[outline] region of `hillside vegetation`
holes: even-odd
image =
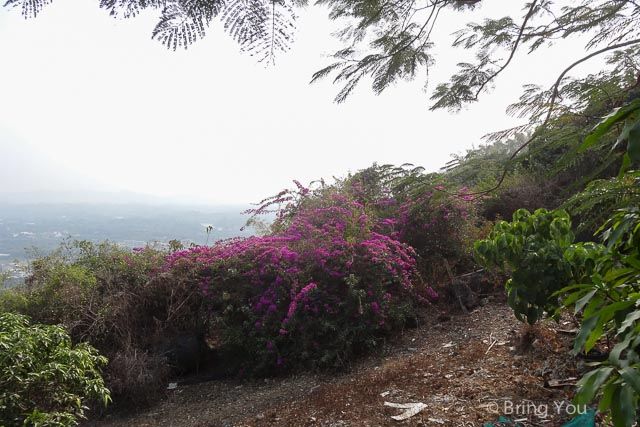
[[[164,394],[169,379],[197,372],[210,378],[270,376],[300,371],[347,370],[355,359],[379,349],[396,332],[417,324],[419,312],[446,302],[467,310],[472,289],[457,278],[485,267],[484,287],[505,285],[507,300],[517,318],[530,324],[571,311],[582,322],[572,352],[587,356],[597,345],[604,356],[579,382],[575,402],[596,405],[617,426],[631,426],[637,417],[640,394],[640,213],[639,209],[640,103],[635,73],[627,70],[638,58],[631,50],[613,54],[611,64],[623,64],[612,73],[589,77],[598,80],[598,87],[577,80],[564,86],[577,99],[571,108],[551,115],[529,135],[508,132],[494,135],[494,142],[455,157],[440,173],[427,173],[417,166],[374,165],[328,184],[321,180],[307,185],[299,184],[261,202],[250,214],[249,223],[262,228],[262,235],[219,241],[209,246],[184,246],[173,240],[165,250],[149,247],[126,249],[111,243],[66,242],[58,250],[33,262],[25,285],[0,294],[0,312],[30,316],[32,324],[20,319],[23,329],[37,324],[62,325],[73,344],[83,345],[93,364],[69,358],[49,367],[54,373],[66,369],[92,378],[103,359],[95,359],[94,348],[109,360],[102,373],[113,400],[112,408],[137,409],[153,403]],[[2,425],[24,425],[44,408],[14,386],[0,391],[0,406],[18,400],[20,411],[3,412]],[[72,411],[46,418],[40,425],[74,425],[88,405],[100,409],[93,400],[105,392],[80,388]],[[52,373],[46,393],[60,400],[62,379]],[[37,348],[10,348],[19,358],[32,357]],[[0,331],[3,340],[15,333],[7,321]],[[2,373],[9,372],[12,358],[3,358]],[[260,218],[267,213],[276,219],[267,227]],[[64,349],[71,350],[66,338],[60,338]]]
[[[68,242],[51,254],[33,262],[26,285],[0,294],[0,310],[28,315],[37,323],[63,325],[74,342],[91,344],[110,360],[103,373],[116,407],[132,409],[151,404],[162,395],[170,378],[201,371],[215,377],[271,375],[300,370],[346,370],[354,359],[379,347],[390,334],[416,323],[417,312],[442,301],[462,305],[459,289],[451,288],[455,277],[479,269],[478,262],[512,276],[507,282],[508,301],[518,317],[532,324],[546,316],[558,316],[563,307],[582,314],[583,326],[575,341],[575,352],[588,352],[605,337],[611,356],[581,380],[577,400],[588,404],[602,392],[601,409],[610,409],[615,425],[631,425],[640,392],[640,373],[637,369],[638,326],[639,228],[637,176],[625,159],[638,156],[631,149],[610,151],[607,144],[612,119],[604,122],[583,142],[586,132],[555,138],[577,119],[565,117],[548,131],[552,145],[531,146],[513,160],[509,158],[521,137],[488,145],[459,156],[441,173],[427,173],[408,164],[400,167],[375,165],[329,184],[319,181],[307,187],[301,184],[267,199],[249,213],[255,225],[263,214],[275,214],[275,221],[260,236],[222,240],[210,246],[184,247],[174,240],[169,249],[139,248],[128,250],[109,243]],[[577,231],[565,211],[556,208],[566,208],[580,219]],[[576,232],[582,241],[602,237],[604,244],[583,242],[574,244]],[[9,425],[20,425],[19,417],[2,421]],[[496,192],[484,191],[503,179]],[[610,116],[622,123],[629,117]]]

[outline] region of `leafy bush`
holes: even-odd
[[[578,384],[579,388],[576,398],[577,403],[590,403],[597,395],[601,395],[600,410],[611,409],[611,417],[615,426],[631,426],[636,421],[640,396],[640,211],[637,207],[619,210],[600,230],[607,246],[588,251],[582,259],[587,259],[593,266],[593,274],[585,275],[580,283],[566,288],[561,292],[571,292],[565,301],[565,307],[573,306],[575,313],[583,313],[581,328],[574,344],[574,352],[583,351],[587,353],[605,336],[615,335],[615,344],[606,361],[599,363],[597,368],[585,375]]]
[[[39,323],[63,325],[74,341],[88,342],[111,360],[105,371],[105,378],[117,404],[138,406],[148,404],[164,391],[173,362],[168,354],[172,347],[172,341],[182,335],[195,335],[203,332],[201,308],[203,301],[194,281],[188,276],[168,277],[161,269],[168,251],[149,248],[142,248],[132,251],[107,242],[100,244],[82,241],[64,243],[58,251],[33,262],[31,273],[24,286],[3,292],[0,296],[0,312],[14,312],[28,315]]]
[[[445,269],[444,262],[456,265],[464,272],[471,270],[475,264],[473,260],[472,247],[473,242],[482,236],[482,227],[475,213],[475,199],[469,192],[468,187],[463,187],[453,194],[449,194],[442,185],[437,185],[416,197],[407,196],[399,205],[396,214],[396,218],[399,240],[413,247],[418,255],[417,259],[420,271],[426,276],[436,280],[441,277]]]
[[[61,326],[32,325],[26,316],[3,312],[0,316],[0,407],[0,425],[8,427],[30,425],[53,427],[63,427],[77,425],[79,419],[83,418],[88,400],[99,400],[106,405],[110,400],[109,390],[105,386],[99,370],[108,361],[92,347],[84,343],[72,347],[70,338]]]
[[[616,131],[614,149],[625,143],[618,179],[593,184],[582,194],[575,198],[584,211],[593,210],[607,198],[611,203],[608,208],[619,208],[596,233],[600,233],[606,245],[588,253],[579,259],[588,259],[593,268],[592,274],[586,275],[576,285],[565,288],[560,292],[572,292],[565,301],[566,308],[573,305],[576,313],[583,311],[583,318],[580,331],[574,343],[574,353],[583,350],[588,353],[603,337],[615,336],[615,344],[606,361],[596,364],[597,368],[584,376],[578,384],[579,388],[576,397],[577,403],[589,403],[597,396],[601,396],[600,410],[610,410],[610,418],[615,426],[629,427],[636,424],[639,412],[640,392],[640,211],[638,207],[638,172],[628,170],[640,161],[640,100],[636,99],[612,111],[600,122],[584,140],[580,150],[584,150],[599,142],[606,147],[607,140],[604,136]],[[602,197],[603,190],[614,190],[613,195]]]
[[[626,207],[636,206],[640,204],[640,171],[630,171],[620,176],[607,179],[595,180],[589,183],[583,191],[575,195],[562,206],[571,211],[572,217],[581,219],[578,229],[593,232],[608,219],[619,209]]]
[[[570,244],[572,237],[568,215],[562,211],[557,212],[537,211],[532,215],[525,211],[517,211],[512,223],[499,223],[486,241],[477,242],[475,248],[480,259],[487,264],[502,266],[505,262],[513,269],[512,278],[507,284],[509,301],[518,317],[533,324],[544,309],[551,313],[561,297],[564,308],[573,308],[574,314],[582,316],[581,328],[574,342],[574,353],[587,353],[604,338],[613,338],[613,347],[607,360],[596,364],[596,368],[579,380],[575,401],[580,405],[590,403],[597,397],[601,397],[599,406],[602,411],[609,410],[613,425],[629,427],[636,421],[640,396],[640,210],[637,206],[620,210],[598,230],[607,246],[591,242]]]
[[[474,250],[480,263],[490,267],[495,266],[505,271],[508,267],[511,271],[511,277],[506,283],[509,304],[518,319],[533,325],[545,313],[554,314],[559,305],[557,291],[571,283],[573,273],[570,265],[564,257],[565,250],[570,246],[574,239],[569,216],[565,211],[549,211],[540,208],[532,214],[523,208],[514,213],[512,222],[501,221],[496,224],[486,240],[477,241],[474,246]]]

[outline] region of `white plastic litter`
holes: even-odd
[[[391,416],[391,418],[395,420],[400,421],[407,419],[417,414],[423,410],[428,406],[422,402],[406,403],[402,404],[389,402],[384,402],[384,405],[390,407],[401,409],[405,409],[404,412],[396,416]]]

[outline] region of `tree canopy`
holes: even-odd
[[[494,81],[511,63],[517,51],[525,50],[530,53],[562,39],[580,35],[585,37],[585,56],[567,67],[552,88],[527,87],[523,96],[513,109],[539,118],[541,105],[549,115],[552,110],[563,112],[569,107],[563,104],[589,101],[579,96],[597,75],[578,83],[565,77],[573,67],[597,55],[612,52],[613,80],[640,74],[636,59],[640,42],[640,4],[633,0],[583,0],[571,2],[544,0],[522,1],[521,16],[495,16],[482,21],[463,24],[454,33],[453,46],[474,51],[475,61],[458,63],[458,71],[452,75],[449,82],[438,84],[431,96],[433,109],[443,108],[457,110],[467,103],[477,101],[480,95],[490,89]],[[434,64],[434,33],[443,14],[460,12],[481,6],[486,0],[318,0],[314,4],[327,7],[331,19],[345,24],[336,35],[344,46],[333,54],[333,62],[313,75],[312,82],[333,75],[333,82],[342,86],[334,100],[342,103],[364,77],[372,77],[372,90],[378,94],[398,80],[414,78],[418,71]],[[172,49],[185,48],[205,36],[209,26],[217,19],[242,50],[256,56],[258,61],[272,61],[279,51],[287,51],[291,45],[296,28],[297,11],[309,4],[307,0],[100,0],[99,6],[117,18],[132,18],[145,9],[159,10],[160,18],[152,32],[152,37]],[[20,9],[25,18],[37,17],[52,0],[6,0],[5,7]],[[565,106],[546,108],[561,103]]]

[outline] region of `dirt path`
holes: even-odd
[[[558,324],[549,322],[527,334],[508,308],[502,304],[489,304],[465,315],[432,315],[418,328],[405,332],[399,341],[379,355],[361,362],[348,373],[340,375],[301,375],[284,378],[255,381],[217,381],[181,386],[170,392],[169,398],[146,412],[124,418],[108,419],[91,425],[102,427],[316,426],[321,427],[372,426],[448,426],[473,427],[497,420],[499,415],[520,420],[522,426],[559,426],[570,418],[567,413],[577,409],[569,404],[574,387],[545,387],[545,380],[563,379],[577,376],[575,361],[569,354],[570,337],[556,330],[574,328],[567,322]],[[385,403],[422,403],[427,406],[418,414],[403,421],[391,419],[405,410],[386,406]]]

